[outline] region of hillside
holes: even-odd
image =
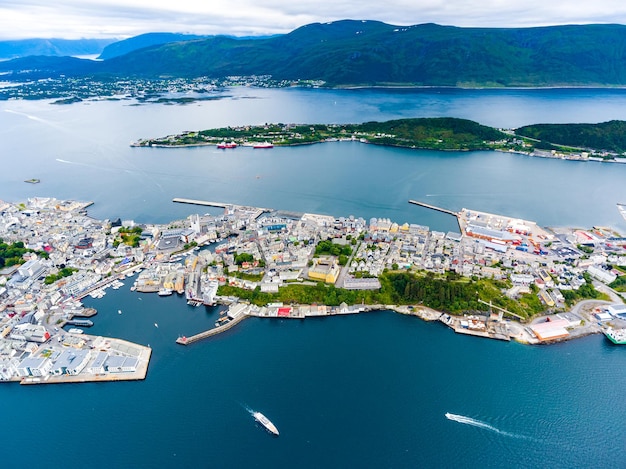
[[[93,55],[101,53],[104,47],[116,41],[113,39],[80,39],[76,40],[58,39],[38,39],[8,40],[0,41],[0,59],[10,59],[31,56],[62,56]]]
[[[516,129],[516,134],[522,136],[528,137],[539,140],[547,144],[565,145],[584,148],[603,150],[614,152],[621,153],[626,151],[626,122],[616,120],[597,124],[538,124],[526,126]]]
[[[136,50],[100,63],[94,73],[108,77],[193,77],[204,76],[214,78],[237,75],[270,75],[276,80],[320,80],[331,86],[409,85],[414,86],[486,87],[575,86],[626,86],[626,25],[585,25],[530,28],[464,28],[427,24],[405,27],[389,25],[381,22],[344,20],[332,23],[306,25],[285,35],[259,39],[237,39],[224,36],[158,45]],[[0,71],[16,71],[26,64],[0,63]],[[67,75],[80,75],[84,71],[66,65],[62,72]]]
[[[208,36],[203,36],[186,34],[166,33],[147,33],[112,43],[106,46],[98,58],[104,60],[124,55],[143,48],[165,44],[174,42],[178,42],[208,38]]]

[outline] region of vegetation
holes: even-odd
[[[545,306],[541,302],[535,290],[515,300],[507,297],[501,292],[509,286],[506,282],[486,279],[469,279],[450,271],[444,276],[437,276],[432,273],[413,274],[406,272],[387,272],[379,277],[381,289],[377,291],[358,291],[341,289],[320,282],[316,286],[297,284],[291,284],[282,288],[275,294],[261,292],[259,287],[252,291],[229,286],[221,286],[219,291],[220,295],[234,295],[258,305],[265,305],[271,302],[280,301],[284,303],[305,304],[323,304],[335,307],[343,302],[347,304],[420,304],[438,310],[456,314],[472,311],[487,311],[489,307],[477,301],[479,299],[524,317],[529,318],[545,311]],[[587,283],[574,293],[565,292],[570,301],[587,298],[598,298],[602,295],[594,289],[592,283]]]
[[[626,152],[626,121],[615,120],[597,124],[538,124],[521,127],[516,130],[516,134],[539,140],[541,144],[536,144],[539,148],[553,149],[555,145],[567,145],[591,149],[597,149],[620,153]]]
[[[244,262],[247,263],[251,263],[254,261],[254,257],[251,254],[243,252],[245,253],[240,253],[235,255],[234,260],[235,264],[241,266]]]
[[[301,125],[267,124],[263,126],[253,126],[231,127],[204,130],[196,132],[186,132],[178,135],[146,140],[140,140],[137,144],[141,146],[178,146],[214,144],[224,141],[233,141],[239,144],[248,144],[256,142],[270,141],[275,145],[297,145],[323,142],[329,140],[358,138],[374,144],[412,148],[448,150],[464,150],[509,149],[513,139],[499,130],[479,124],[470,120],[454,118],[412,118],[378,122],[369,122],[361,124],[311,124]]]
[[[379,22],[343,20],[325,24],[315,23],[301,27],[288,34],[259,39],[218,36],[201,40],[176,42],[146,47],[100,62],[56,57],[19,59],[2,63],[1,71],[27,71],[26,76],[50,77],[64,74],[68,77],[91,75],[95,77],[212,77],[269,75],[278,80],[319,80],[331,85],[487,86],[492,87],[521,86],[557,86],[626,85],[626,63],[621,59],[626,45],[625,26],[614,24],[575,25],[534,28],[463,28],[428,24],[400,27]]]
[[[61,279],[72,275],[73,273],[78,271],[78,269],[67,267],[60,269],[58,273],[56,274],[47,275],[44,280],[44,284],[49,285]]]
[[[34,250],[25,248],[24,243],[20,241],[10,244],[5,243],[1,238],[0,241],[0,268],[24,263],[23,255],[28,252],[35,252]]]
[[[123,243],[124,244],[133,247],[138,247],[141,238],[142,228],[137,226],[131,228],[129,227],[120,227],[118,232],[118,236],[113,243],[114,247],[116,247]]]
[[[626,292],[626,275],[620,275],[622,276],[617,277],[615,281],[610,284],[609,286],[615,290],[621,292]]]
[[[341,245],[333,243],[331,239],[325,240],[319,242],[315,249],[315,255],[324,255],[341,256],[339,255],[347,256],[351,255],[352,249],[347,245]]]

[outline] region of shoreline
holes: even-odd
[[[325,308],[328,312],[324,314],[318,314],[304,315],[297,312],[298,308],[309,308],[313,305],[293,305],[289,307],[295,313],[287,316],[271,315],[263,311],[268,307],[256,307],[247,303],[233,303],[239,309],[234,318],[226,323],[188,337],[182,335],[175,340],[177,344],[186,346],[220,334],[229,330],[246,319],[252,317],[263,319],[283,319],[290,320],[336,316],[355,315],[371,312],[382,312],[387,311],[402,315],[416,317],[426,322],[439,322],[446,326],[457,334],[503,341],[514,341],[523,345],[550,345],[561,343],[596,334],[604,335],[601,327],[595,325],[587,314],[583,320],[585,324],[568,328],[572,333],[566,336],[553,339],[541,340],[529,332],[530,326],[545,318],[561,317],[558,313],[537,318],[527,324],[517,323],[509,323],[503,328],[498,329],[463,327],[463,323],[470,318],[476,324],[484,323],[494,325],[495,321],[487,316],[483,317],[464,314],[463,316],[453,315],[420,305],[353,305],[344,309],[322,305],[314,305],[318,308]],[[607,304],[602,300],[597,300],[597,304]]]

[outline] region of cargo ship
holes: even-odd
[[[260,412],[255,412],[252,414],[256,421],[258,422],[262,425],[269,431],[273,434],[277,436],[279,435],[279,432],[275,425],[266,417]]]
[[[617,345],[626,345],[626,329],[619,329],[607,328],[604,332],[605,336],[612,342]]]

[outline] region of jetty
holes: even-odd
[[[459,225],[459,230],[461,227],[459,220],[459,213],[440,207],[429,204],[422,202],[410,199],[408,202],[412,204],[433,210],[450,215],[454,216],[457,220],[457,222]]]
[[[227,206],[231,206],[234,204],[228,204],[219,202],[205,201],[193,199],[181,198],[173,198],[173,202],[178,203],[206,206],[222,208],[226,208]]]
[[[224,324],[203,332],[187,337],[185,336],[177,338],[176,343],[182,345],[187,345],[221,333],[226,331],[230,329],[240,322],[250,316],[242,314],[237,317],[229,321]]]

